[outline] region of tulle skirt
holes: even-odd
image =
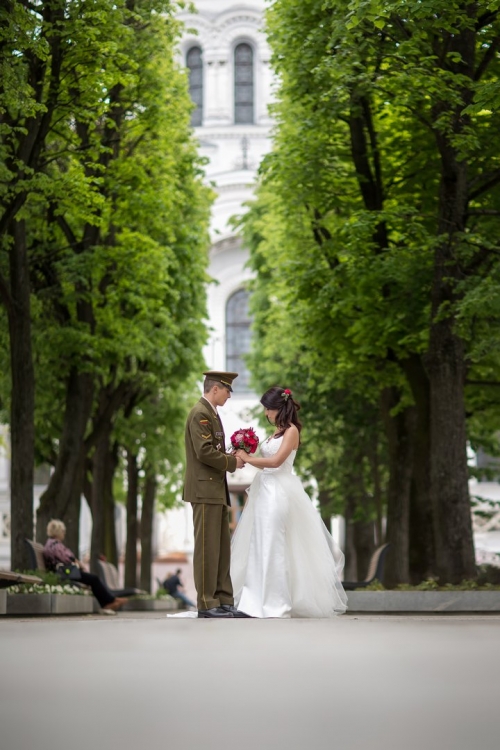
[[[232,540],[231,573],[236,607],[255,617],[291,617],[328,618],[344,612],[347,608],[347,598],[339,578],[344,564],[344,557],[303,488],[299,478],[285,470],[259,471],[248,491],[248,499]]]

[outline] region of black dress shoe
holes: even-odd
[[[198,610],[198,618],[233,618],[233,613],[227,610],[222,607],[216,607],[205,610]]]
[[[220,608],[227,612],[231,613],[234,618],[252,618],[252,616],[244,612],[239,610],[233,605],[222,604]]]

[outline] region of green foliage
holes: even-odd
[[[415,586],[416,590],[423,591],[429,591],[438,590],[439,586],[438,581],[432,578],[430,578]]]
[[[500,36],[499,3],[482,12],[466,3],[353,0],[347,4],[338,0],[276,0],[268,10],[267,20],[274,65],[281,83],[273,111],[277,121],[273,150],[264,161],[257,198],[240,221],[257,278],[253,286],[254,348],[250,362],[258,390],[274,382],[291,387],[304,406],[307,428],[299,461],[335,499],[331,507],[338,512],[354,503],[358,517],[374,517],[375,476],[379,493],[386,494],[388,477],[386,435],[379,416],[380,398],[388,387],[399,390],[399,410],[414,402],[405,366],[410,357],[426,358],[432,321],[431,309],[442,243],[451,242],[453,261],[440,284],[448,290],[439,301],[434,321],[453,318],[455,330],[465,342],[469,382],[466,390],[472,446],[490,444],[500,425],[499,389],[478,381],[498,381],[500,302],[499,226],[500,184],[500,112],[497,95],[500,60],[495,52]],[[469,194],[464,226],[451,227],[443,218],[442,189],[447,179],[445,165],[449,154],[466,165]],[[456,41],[460,36],[475,47],[476,71],[468,69]]]
[[[205,338],[209,210],[214,193],[203,184],[203,168],[189,124],[191,107],[186,76],[176,63],[176,48],[181,28],[175,16],[179,4],[166,0],[69,2],[65,0],[44,0],[34,6],[13,0],[0,13],[4,45],[0,54],[4,85],[0,90],[0,197],[3,212],[0,221],[25,217],[31,276],[34,356],[36,376],[36,460],[55,465],[60,451],[71,373],[90,373],[95,400],[85,436],[90,459],[105,411],[113,441],[138,450],[144,471],[157,472],[160,478],[159,501],[169,505],[178,486],[182,459],[181,445],[182,425],[195,374],[202,369],[202,348]],[[10,394],[8,347],[2,347],[0,394],[2,414],[8,414]],[[25,142],[32,131],[41,157],[31,165]],[[7,321],[2,315],[0,337],[8,343]],[[8,276],[6,255],[0,255],[0,275]],[[7,234],[0,237],[4,250],[11,241]]]
[[[458,584],[452,584],[448,583],[440,586],[438,581],[432,578],[423,581],[416,585],[411,585],[406,583],[397,585],[393,590],[396,591],[489,591],[500,590],[500,585],[496,585],[488,582],[483,582],[480,580],[464,580]],[[357,589],[357,591],[362,591],[369,590],[375,591],[387,590],[378,581],[374,581],[371,585],[362,589]]]
[[[56,573],[52,571],[44,570],[24,570],[22,571],[15,571],[21,573],[24,575],[36,576],[41,579],[45,585],[52,586],[61,585],[61,580],[60,576]]]
[[[374,579],[371,583],[366,586],[365,586],[355,590],[357,591],[384,591],[386,590],[384,586],[378,579]]]

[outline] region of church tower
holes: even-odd
[[[265,0],[250,0],[240,3],[233,0],[195,0],[197,13],[180,13],[185,29],[180,48],[183,63],[188,69],[190,94],[196,107],[192,115],[192,124],[200,145],[200,153],[207,158],[206,175],[218,195],[212,210],[209,275],[215,280],[208,288],[208,302],[210,334],[205,356],[209,369],[237,371],[240,376],[235,380],[233,396],[221,412],[227,435],[249,422],[249,410],[257,404],[256,394],[251,392],[248,371],[244,358],[250,347],[250,323],[247,284],[251,274],[247,267],[248,253],[230,222],[231,217],[244,213],[244,203],[252,198],[259,163],[270,147],[270,131],[272,123],[269,112],[272,95],[272,74],[270,66],[270,51],[263,31]],[[229,477],[230,490],[235,497],[248,485],[252,475],[251,466]]]

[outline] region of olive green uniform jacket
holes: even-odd
[[[236,468],[236,457],[225,453],[225,438],[223,428],[219,418],[208,401],[203,396],[190,412],[187,420],[185,433],[186,469],[183,499],[187,502],[193,503],[224,504],[230,505],[230,501],[227,483],[226,472],[234,472]]]
[[[197,610],[206,610],[224,604],[232,605],[234,601],[230,572],[229,494],[227,484],[226,472],[236,470],[236,456],[225,454],[225,437],[220,419],[206,399],[201,398],[191,411],[187,420],[185,435],[186,457],[186,472],[183,496],[185,501],[193,504],[194,540],[193,571],[197,595]]]

